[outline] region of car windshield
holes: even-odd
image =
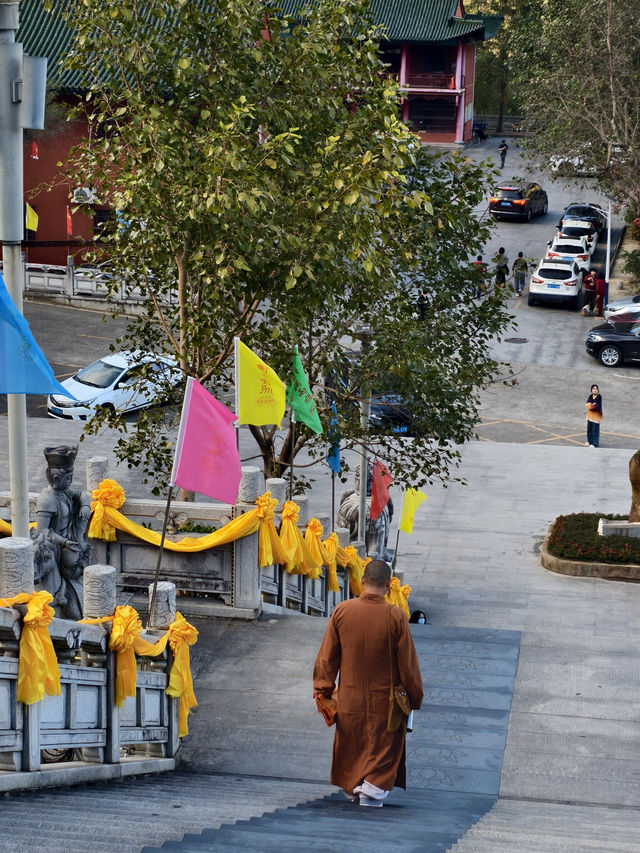
[[[553,246],[553,251],[564,252],[568,254],[576,254],[582,252],[582,246],[577,246],[573,244],[563,243],[558,243]]]
[[[576,219],[587,218],[598,218],[598,214],[596,210],[589,206],[570,206],[565,213],[565,217],[568,217]]]
[[[566,236],[576,236],[574,237],[588,236],[592,233],[592,229],[585,227],[579,227],[567,225],[568,226],[563,226],[563,234]]]
[[[523,193],[520,189],[514,188],[499,188],[496,192],[497,198],[505,200],[519,199],[523,198]]]
[[[98,360],[80,371],[74,378],[76,381],[89,386],[99,388],[108,388],[115,382],[122,372],[122,368],[111,365],[101,360]]]
[[[569,268],[565,269],[556,269],[547,267],[539,268],[538,274],[542,277],[546,279],[566,280],[572,276],[572,272]]]

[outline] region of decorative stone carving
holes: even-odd
[[[31,540],[23,537],[8,537],[0,540],[0,598],[10,598],[21,593],[32,593],[34,582],[34,565],[33,544]]]
[[[174,583],[163,581],[158,581],[151,626],[152,628],[167,628],[176,620],[176,588]],[[153,592],[153,584],[150,584],[148,589],[149,599],[149,608],[151,605],[151,600]]]
[[[237,498],[238,503],[248,503],[253,504],[264,491],[263,484],[263,474],[261,469],[255,466],[243,466],[241,478]]]
[[[305,496],[298,496],[294,497],[294,501],[299,507],[299,527],[304,528],[307,524],[309,520],[308,498]]]
[[[63,445],[43,449],[48,465],[46,473],[49,486],[39,495],[36,506],[37,529],[34,541],[34,563],[36,588],[49,590],[54,598],[53,604],[58,614],[71,619],[82,619],[82,573],[90,558],[90,546],[86,537],[90,513],[90,501],[88,493],[71,487],[73,469],[78,447]]]
[[[283,478],[268,478],[266,481],[266,490],[270,491],[271,497],[278,500],[278,504],[281,508],[287,498],[287,481]]]
[[[367,506],[367,522],[365,530],[366,542],[366,553],[373,558],[389,561],[393,558],[387,548],[390,526],[393,515],[393,505],[391,497],[382,512],[374,522],[369,519],[373,470],[371,464],[368,465],[366,508]],[[358,537],[359,506],[360,498],[360,482],[359,471],[355,473],[355,490],[349,490],[343,493],[336,521],[337,526],[348,527],[351,543]]]
[[[101,481],[107,477],[108,463],[107,457],[101,456],[94,456],[87,460],[86,465],[86,474],[87,488],[90,492],[98,488]]]
[[[117,605],[116,570],[114,566],[94,564],[86,567],[83,576],[83,609],[85,618],[99,618],[113,614]]]
[[[629,522],[640,522],[640,449],[634,453],[629,462],[629,477],[631,485],[632,497],[631,506],[629,516]]]

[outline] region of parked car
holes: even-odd
[[[597,245],[599,235],[594,223],[587,220],[578,220],[568,219],[562,223],[562,229],[558,232],[558,236],[571,237],[569,238],[585,237],[592,251],[594,250]]]
[[[559,258],[551,259],[544,258],[540,262],[536,270],[532,275],[529,284],[528,304],[532,305],[538,302],[550,302],[567,301],[576,311],[581,305],[583,273],[574,260],[565,261]]]
[[[547,259],[575,260],[577,264],[584,274],[589,271],[590,267],[591,255],[595,247],[594,244],[588,244],[586,237],[573,238],[562,235],[555,237],[549,244],[549,249],[546,255]]]
[[[47,398],[47,415],[59,419],[88,420],[100,406],[123,414],[154,405],[163,391],[180,383],[182,375],[176,361],[169,357],[143,353],[139,351],[121,351],[104,357],[89,365],[61,383],[71,396],[67,397],[56,393]]]
[[[604,306],[604,315],[605,319],[617,320],[623,314],[637,313],[640,314],[640,293],[616,300]]]
[[[530,183],[523,187],[508,185],[497,187],[493,194],[489,199],[489,207],[491,215],[497,220],[505,218],[518,218],[529,221],[536,215],[545,215],[548,211],[548,200],[547,193],[536,183]]]
[[[588,334],[586,342],[586,349],[587,353],[597,359],[604,365],[608,367],[617,367],[625,362],[634,361],[640,361],[640,322],[633,323],[613,322],[609,321],[592,328]]]
[[[602,207],[596,203],[572,203],[567,206],[560,219],[558,227],[561,231],[563,224],[566,220],[579,220],[592,222],[596,228],[598,232],[602,232],[607,226],[607,215]]]

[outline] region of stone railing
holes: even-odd
[[[314,580],[303,575],[289,575],[279,564],[260,569],[258,565],[258,534],[254,533],[228,544],[195,553],[176,552],[165,549],[162,556],[160,580],[174,583],[180,594],[180,610],[187,615],[222,615],[250,619],[257,618],[263,608],[281,607],[307,614],[328,615],[338,603],[349,595],[347,573],[338,569],[339,592],[328,592],[326,570],[321,578]],[[188,521],[214,528],[222,527],[234,516],[255,508],[255,500],[266,490],[283,505],[286,499],[286,482],[279,477],[265,480],[259,467],[245,466],[243,472],[236,507],[206,502],[172,502],[170,513],[170,531],[176,530],[176,538],[197,537],[198,533],[180,533],[179,527]],[[146,603],[148,587],[155,576],[158,548],[118,530],[116,542],[108,542],[92,539],[91,563],[113,566],[116,570],[116,582],[121,594],[135,597],[136,607]],[[130,520],[161,531],[166,501],[149,499],[128,499],[121,510]],[[90,492],[108,475],[106,457],[93,457],[87,461],[87,488]],[[304,531],[308,520],[308,501],[306,497],[295,497],[300,509],[299,524]],[[0,516],[8,520],[10,511],[10,495],[0,492]],[[345,548],[349,543],[348,530],[337,529],[340,543]],[[321,517],[326,536],[329,532],[329,518]],[[33,513],[37,494],[30,494],[30,508]]]
[[[48,628],[60,672],[60,692],[28,705],[17,701],[17,691],[22,623],[25,606],[0,607],[0,791],[64,784],[174,769],[178,742],[178,701],[167,696],[169,658],[166,652],[155,658],[137,657],[136,695],[126,698],[119,708],[115,702],[115,656],[108,648],[109,629],[100,625],[90,625],[63,619],[53,619]],[[91,602],[100,601],[112,614],[115,609],[115,581],[113,569],[98,566],[85,569],[85,578],[94,579],[86,587]],[[6,539],[2,550],[2,565],[7,557],[20,561],[21,544],[29,540]],[[8,585],[6,571],[0,578],[0,594],[6,598],[18,593]],[[96,596],[95,582],[105,585],[108,594]],[[96,617],[85,595],[85,614]],[[153,643],[163,631],[143,636]]]

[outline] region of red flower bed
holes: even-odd
[[[549,552],[556,557],[578,561],[623,564],[640,564],[640,538],[620,536],[616,535],[604,537],[597,533],[599,518],[620,519],[624,516],[596,514],[592,513],[577,513],[557,517],[551,528],[547,545]]]

